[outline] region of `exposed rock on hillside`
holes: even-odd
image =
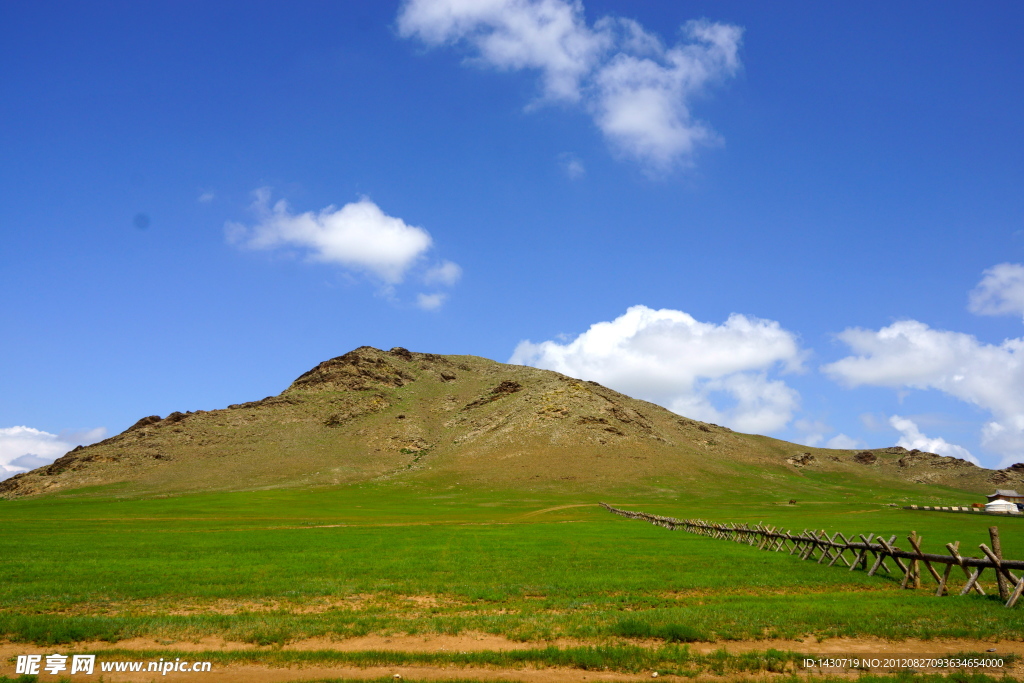
[[[789,463],[796,467],[801,467],[815,463],[816,459],[814,455],[808,452],[797,454],[786,459]]]
[[[303,389],[319,390],[330,389],[347,389],[359,391],[375,389],[402,387],[416,378],[401,366],[412,360],[412,354],[404,348],[397,347],[384,354],[373,348],[364,346],[346,354],[321,363],[295,380],[288,390]]]
[[[877,460],[877,456],[873,453],[869,451],[858,452],[854,457],[854,461],[865,465],[869,465],[874,464]]]

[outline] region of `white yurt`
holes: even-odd
[[[985,512],[993,512],[1016,513],[1018,510],[1016,504],[1005,500],[997,499],[985,504]]]

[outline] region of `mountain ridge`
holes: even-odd
[[[962,460],[895,447],[857,451],[811,448],[693,420],[598,384],[531,367],[504,364],[478,357],[418,353],[399,347],[386,351],[364,346],[311,367],[277,395],[213,410],[144,417],[121,433],[89,446],[80,446],[46,466],[0,481],[0,497],[9,498],[114,486],[134,494],[339,485],[374,481],[438,486],[467,485],[518,489],[542,487],[595,491],[627,486],[696,488],[735,477],[760,477],[783,493],[787,485],[816,472],[942,486],[977,492],[1024,483],[1024,464],[993,472]]]

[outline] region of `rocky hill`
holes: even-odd
[[[70,491],[145,494],[193,491],[319,486],[372,481],[526,489],[542,487],[598,492],[625,487],[671,487],[699,489],[757,477],[784,496],[787,485],[818,472],[845,475],[852,481],[884,480],[949,486],[978,493],[1024,485],[1024,465],[993,472],[954,458],[896,448],[857,452],[810,448],[692,420],[595,384],[541,369],[503,364],[474,356],[450,356],[363,347],[313,367],[279,395],[222,409],[144,417],[122,433],[94,445],[76,448],[50,465],[0,482],[0,498]]]

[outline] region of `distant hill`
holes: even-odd
[[[977,493],[1024,485],[1024,465],[994,472],[954,458],[893,447],[860,452],[812,448],[692,420],[601,386],[542,369],[504,364],[473,356],[449,356],[362,347],[313,367],[279,395],[218,410],[145,417],[120,434],[88,447],[78,447],[50,465],[0,481],[0,498],[59,493],[94,487],[97,492],[142,494],[319,486],[375,481],[410,484],[597,492],[649,488],[703,491],[737,482],[776,490],[782,495],[819,474],[855,484],[888,481],[912,489],[915,483],[946,486]]]

